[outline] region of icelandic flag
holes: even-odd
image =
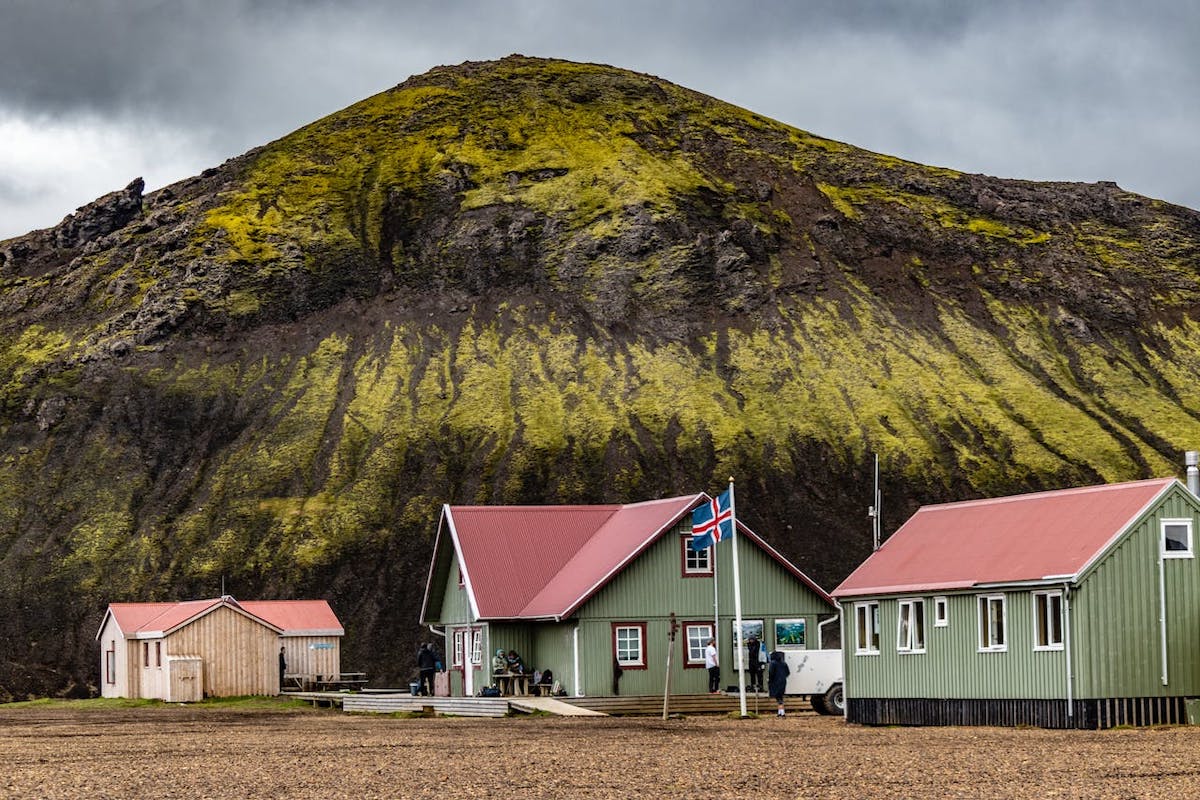
[[[727,490],[716,498],[694,510],[693,515],[693,536],[690,546],[692,550],[699,551],[712,546],[716,543],[732,537],[733,533],[733,518],[730,491]]]

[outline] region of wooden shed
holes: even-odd
[[[326,601],[238,601],[226,595],[216,599],[179,602],[110,604],[99,628],[101,696],[109,697],[155,698],[173,701],[198,700],[209,696],[275,695],[280,691],[279,652],[282,646],[289,655],[288,664],[339,672],[339,640],[343,630]]]
[[[852,722],[892,725],[989,724],[1089,728],[1185,721],[1188,701],[1200,695],[1200,574],[1194,538],[1200,516],[1200,500],[1175,478],[1088,487],[923,507],[834,591],[843,612],[847,718]]]
[[[517,650],[529,671],[551,669],[564,691],[574,696],[661,695],[664,689],[668,648],[672,648],[672,692],[682,694],[707,692],[703,647],[715,635],[721,655],[723,686],[739,682],[732,657],[734,609],[731,545],[726,542],[700,551],[691,551],[691,512],[710,497],[699,494],[625,505],[569,506],[445,506],[440,520],[422,613],[422,623],[444,629],[453,695],[472,695],[494,681],[489,662],[496,649]],[[822,623],[838,621],[830,596],[749,528],[738,524],[738,536],[744,628],[764,634],[768,648],[818,648]],[[674,645],[669,643],[669,616],[673,611],[680,626]]]

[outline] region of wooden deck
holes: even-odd
[[[514,712],[523,713],[538,711],[566,716],[577,716],[567,708],[576,708],[588,715],[654,715],[662,713],[662,696],[576,697],[539,698],[535,697],[416,697],[407,692],[386,693],[375,691],[368,693],[289,693],[287,695],[311,699],[317,704],[340,705],[346,712],[365,713],[395,713],[400,712],[463,716],[502,717]],[[672,695],[669,708],[671,714],[735,714],[740,710],[737,694]],[[775,714],[775,702],[768,697],[747,695],[747,713]],[[808,700],[789,697],[786,704],[788,712],[812,711]]]
[[[575,697],[556,698],[568,703],[614,716],[625,715],[661,715],[663,707],[662,695],[652,696]],[[721,694],[671,695],[668,711],[673,714],[735,714],[741,711],[738,694]],[[775,701],[763,693],[757,696],[747,693],[747,712],[751,714],[774,714],[776,709]],[[812,710],[807,698],[789,696],[785,701],[785,708],[788,713]]]

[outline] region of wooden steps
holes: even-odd
[[[509,698],[459,697],[425,697],[413,696],[409,693],[383,694],[382,693],[344,695],[342,705],[345,712],[380,713],[392,713],[401,712],[480,717],[503,717],[509,713]]]

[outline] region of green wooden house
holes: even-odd
[[[1185,721],[1191,700],[1200,696],[1200,573],[1194,538],[1200,516],[1200,499],[1174,478],[1089,487],[923,507],[834,591],[843,613],[847,718],[853,722],[890,725],[985,724],[1089,728]]]
[[[734,607],[731,544],[723,542],[702,551],[691,551],[691,512],[710,497],[700,494],[625,505],[567,506],[445,506],[440,520],[422,611],[422,622],[444,636],[451,695],[470,696],[495,683],[489,662],[496,649],[517,650],[529,671],[551,669],[563,690],[572,696],[660,695],[664,692],[668,654],[671,650],[672,694],[705,693],[708,689],[702,651],[709,638],[717,638],[724,685],[738,683],[732,660]],[[837,622],[835,607],[827,593],[751,530],[739,524],[738,538],[744,629],[764,632],[767,646],[816,647],[822,621]],[[670,614],[674,613],[679,626],[674,644],[670,640]]]

